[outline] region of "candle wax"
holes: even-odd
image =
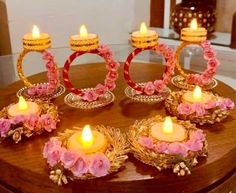
[[[205,104],[211,100],[213,99],[212,94],[206,92],[202,92],[202,96],[201,99],[198,100],[193,97],[193,91],[188,91],[182,96],[182,100],[185,102],[190,103],[200,102],[199,103]]]
[[[24,115],[24,116],[32,114],[39,114],[40,110],[38,104],[34,102],[26,101],[28,108],[27,108],[23,110],[19,109],[19,103],[12,105],[9,107],[8,112],[9,117],[14,117],[20,115]]]
[[[151,30],[147,30],[147,33],[141,33],[140,31],[136,31],[132,33],[132,37],[148,37],[155,36],[157,33],[156,32]]]
[[[33,37],[33,34],[31,33],[27,33],[29,34],[25,34],[23,37],[24,40],[38,40],[47,39],[51,37],[47,34],[45,33],[40,33],[40,37],[38,38]]]
[[[71,40],[89,40],[96,39],[97,38],[97,34],[95,34],[89,33],[89,35],[88,33],[86,37],[82,37],[79,35],[75,35],[71,36]]]

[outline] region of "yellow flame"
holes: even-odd
[[[82,25],[80,28],[80,37],[86,38],[88,35],[87,29],[85,25]]]
[[[85,125],[85,126],[82,131],[82,144],[85,146],[91,146],[93,142],[93,136],[92,132],[90,128],[90,125]]]
[[[193,29],[197,29],[198,27],[197,20],[195,19],[193,19],[190,24],[190,28]]]
[[[163,132],[168,134],[173,133],[173,125],[172,121],[170,117],[166,117],[164,122],[163,125]]]
[[[193,98],[195,102],[197,102],[201,101],[202,97],[202,91],[200,87],[198,86],[196,86],[193,92]]]
[[[35,38],[40,38],[40,33],[39,28],[35,25],[33,25],[32,33],[32,37]]]
[[[19,110],[23,111],[27,109],[28,109],[28,105],[24,98],[21,96],[19,97],[18,108]]]
[[[140,25],[140,33],[143,35],[147,34],[147,28],[145,22],[142,22]]]

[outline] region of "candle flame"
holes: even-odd
[[[32,33],[32,37],[35,38],[39,38],[40,37],[40,33],[39,28],[35,25],[33,25]]]
[[[166,117],[164,122],[163,125],[163,132],[169,134],[173,133],[173,125],[172,121],[170,117]]]
[[[23,111],[27,109],[28,109],[28,105],[24,98],[21,96],[19,98],[18,106],[19,110]]]
[[[140,33],[143,35],[147,34],[147,28],[145,22],[142,22],[140,25]]]
[[[85,126],[82,131],[82,142],[84,146],[90,146],[93,142],[93,136],[92,132],[90,128],[90,125],[85,125]]]
[[[85,38],[89,35],[88,34],[87,29],[85,25],[82,25],[80,28],[80,37]]]
[[[196,30],[198,27],[197,20],[195,19],[193,19],[190,24],[190,28]]]
[[[200,87],[198,86],[196,86],[193,92],[193,98],[195,102],[197,102],[201,101],[202,97],[202,92]]]

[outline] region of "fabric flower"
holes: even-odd
[[[51,115],[47,114],[43,114],[40,118],[40,120],[42,128],[44,128],[46,131],[51,132],[51,131],[56,129],[56,123],[54,119],[53,119]]]
[[[25,121],[26,117],[23,115],[17,115],[19,116],[15,116],[11,119],[11,123],[17,125],[15,124],[23,123]]]
[[[170,143],[168,147],[168,153],[171,154],[175,154],[175,155],[179,154],[183,156],[184,157],[188,156],[187,155],[188,150],[186,146],[185,145],[185,144],[177,142],[173,142],[175,143]]]
[[[207,64],[208,64],[209,67],[215,69],[216,69],[219,64],[219,61],[217,59],[213,58],[214,59],[210,59]]]
[[[211,109],[215,107],[216,107],[216,102],[214,101],[210,101],[212,100],[209,101],[204,105],[205,109]]]
[[[159,44],[156,51],[159,53],[165,52],[163,51],[165,50],[169,47],[165,44],[161,43],[162,44]]]
[[[79,156],[78,153],[77,153],[72,150],[67,150],[65,151],[61,154],[60,161],[63,163],[64,167],[68,169],[68,168],[72,168],[76,162]]]
[[[166,152],[168,148],[168,143],[164,142],[160,142],[158,143],[153,145],[153,149],[157,152],[162,153],[166,153]]]
[[[89,90],[85,92],[82,98],[84,100],[90,102],[94,101],[98,99],[98,96],[95,91],[94,93],[92,90]]]
[[[149,82],[147,82],[144,86],[144,91],[147,95],[151,95],[154,94],[155,90],[155,87],[151,81]]]
[[[89,172],[94,175],[94,176],[99,177],[107,175],[109,170],[111,166],[109,159],[102,153],[97,153],[92,157],[89,167]]]
[[[0,136],[2,137],[6,137],[6,135],[10,129],[11,128],[11,124],[9,120],[8,119],[0,118]]]
[[[153,142],[151,138],[147,137],[143,137],[139,138],[139,143],[143,146],[149,149],[152,149],[153,145]]]
[[[116,70],[120,67],[120,63],[119,63],[115,61],[110,61],[106,66],[106,68],[109,70],[113,70],[111,69]]]
[[[36,87],[32,87],[28,89],[27,92],[29,95],[33,96],[37,94],[37,88]]]
[[[156,91],[160,93],[163,92],[166,87],[166,86],[163,82],[162,80],[158,80],[154,81],[154,84]]]
[[[193,110],[191,105],[187,103],[182,103],[177,107],[177,111],[181,114],[185,115],[189,115],[193,113]]]
[[[169,59],[174,57],[174,52],[172,48],[167,48],[164,53],[164,55],[165,59]]]
[[[71,171],[75,176],[80,177],[85,173],[87,173],[89,168],[88,161],[84,155],[82,154],[80,154],[77,158],[76,162],[74,163],[72,168],[70,168]]]
[[[107,90],[107,88],[102,84],[98,84],[95,88],[95,90],[96,94],[100,96],[104,95]]]
[[[222,99],[218,104],[218,105],[222,110],[233,109],[235,105],[233,101],[227,98],[226,99]]]
[[[107,73],[107,78],[108,78],[112,80],[116,80],[118,77],[118,72],[116,71],[109,71],[108,75]]]
[[[205,135],[202,130],[199,130],[199,129],[195,131],[191,131],[190,134],[189,140],[186,142],[186,146],[187,146],[189,150],[194,151],[198,151],[202,149],[203,147],[203,142],[205,139]]]
[[[199,103],[194,103],[192,106],[193,109],[197,116],[201,116],[200,117],[206,114],[206,111],[203,104]]]
[[[191,140],[195,140],[204,141],[205,139],[205,135],[202,130],[198,129],[195,131],[191,131],[190,134],[190,138]]]
[[[116,85],[113,79],[111,79],[107,77],[106,76],[105,83],[106,87],[110,90],[113,90],[116,86]]]
[[[39,126],[39,116],[35,114],[30,114],[32,115],[27,116],[25,123],[27,127],[31,130],[33,130],[37,127]]]
[[[108,45],[100,45],[98,49],[100,54],[107,60],[108,59],[112,57],[112,53],[109,48]]]
[[[214,58],[216,56],[216,52],[212,49],[206,49],[204,52],[204,59],[208,60],[209,59]]]
[[[49,51],[45,51],[41,54],[44,55],[41,57],[45,60],[50,61],[54,59],[53,54]]]

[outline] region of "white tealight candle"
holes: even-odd
[[[136,31],[132,33],[132,37],[149,37],[156,36],[157,34],[156,32],[152,30],[148,30],[146,25],[145,22],[142,22],[140,25],[140,30],[138,31]]]
[[[39,39],[37,40],[44,39],[49,39],[50,37],[48,34],[44,33],[40,33],[40,32],[39,28],[35,25],[34,24],[32,31],[32,33],[25,34],[23,38],[25,40],[35,40]]]
[[[92,40],[98,38],[97,34],[90,33],[89,34],[85,25],[82,25],[80,28],[79,32],[80,33],[72,36],[71,35],[71,40],[79,41],[80,40],[89,40],[87,41]]]
[[[170,117],[166,117],[164,122],[159,122],[154,124],[151,128],[151,136],[156,139],[160,141],[171,142],[177,142],[182,141],[186,139],[186,132],[185,128],[181,125],[172,122],[172,121]]]
[[[40,113],[40,109],[37,103],[29,101],[25,101],[25,100],[21,95],[19,98],[19,102],[16,104],[10,106],[8,110],[8,116],[10,117],[14,117],[20,115],[24,115],[24,116],[32,114],[38,114]]]

